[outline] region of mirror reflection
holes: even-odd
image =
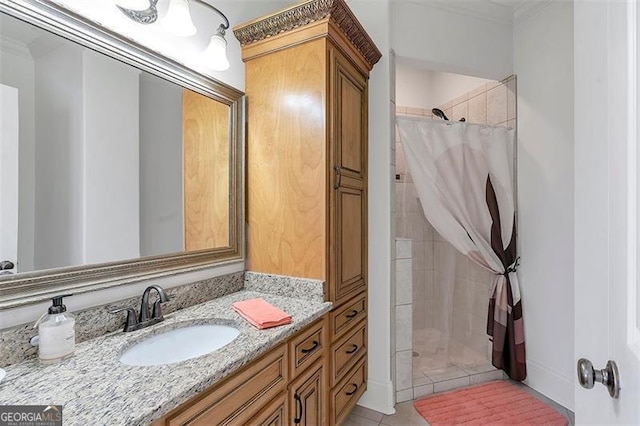
[[[230,247],[231,107],[3,14],[0,19],[0,261],[5,272],[18,273],[54,268],[119,261],[180,252]]]

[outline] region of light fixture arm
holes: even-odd
[[[191,1],[202,5],[212,10],[216,13],[221,17],[222,17],[224,21],[218,28],[217,32],[223,36],[225,35],[225,31],[230,28],[230,24],[228,18],[218,9],[210,4],[202,0],[189,0]]]
[[[122,7],[123,6],[116,5],[121,12],[134,21],[140,24],[148,25],[153,23],[157,20],[158,16],[157,7],[156,7],[158,0],[149,0],[149,7],[144,10],[135,10]]]

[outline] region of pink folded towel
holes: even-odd
[[[250,323],[259,329],[265,329],[291,323],[293,318],[290,315],[265,301],[263,298],[256,298],[233,303],[232,308]]]

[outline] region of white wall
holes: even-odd
[[[18,256],[19,178],[19,110],[18,104],[19,92],[17,88],[0,83],[0,187],[2,191],[0,203],[0,258],[17,264]]]
[[[398,58],[396,62],[396,102],[397,106],[432,109],[473,90],[493,80],[457,74],[434,71],[422,68],[426,65],[419,61]]]
[[[64,44],[36,58],[36,209],[36,269],[96,263],[139,257],[138,110],[138,71],[87,49],[71,44]],[[123,99],[128,100],[122,104],[115,103]]]
[[[36,68],[35,78],[36,96],[36,135],[35,166],[36,179],[35,210],[35,265],[36,270],[83,263],[82,245],[82,202],[81,198],[82,166],[82,61],[81,50],[74,46],[66,44],[35,58]]]
[[[183,184],[182,167],[183,163],[182,140],[182,88],[150,74],[142,73],[140,77],[140,250],[142,257],[183,251],[184,247],[183,193]]]
[[[369,161],[368,165],[369,241],[368,279],[369,293],[369,318],[368,389],[358,404],[386,413],[394,412],[394,391],[391,379],[391,288],[392,282],[391,269],[392,247],[395,252],[395,241],[391,239],[392,174],[391,159],[391,75],[389,19],[389,0],[372,2],[364,0],[350,1],[349,5],[383,55],[381,60],[374,68],[370,76],[369,89]]]
[[[83,264],[90,264],[140,258],[139,236],[139,205],[139,70],[87,49],[82,50],[82,152],[83,156],[82,187]]]
[[[35,164],[35,111],[34,62],[26,45],[20,43],[14,40],[0,36],[0,83],[13,87],[18,88],[19,136],[19,183],[18,206],[18,271],[29,271],[33,269],[34,263],[34,242]]]
[[[574,305],[573,286],[574,238],[573,97],[573,12],[571,2],[550,2],[545,8],[521,22],[516,22],[514,29],[514,66],[518,79],[518,159],[519,251],[522,258],[520,273],[528,366],[528,385],[569,408],[573,409],[574,358]]]
[[[510,9],[486,2],[476,2],[477,10],[472,11],[475,15],[492,12],[486,18],[482,18],[463,13],[454,13],[445,2],[437,2],[436,1],[395,1],[391,3],[391,42],[398,58],[405,58],[424,61],[431,70],[450,72],[498,80],[512,74],[513,60],[512,27],[510,21]],[[450,2],[461,8],[467,2]]]

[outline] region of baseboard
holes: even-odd
[[[559,404],[572,411],[575,411],[574,396],[574,384],[572,379],[556,372],[532,360],[527,360],[527,379],[523,382],[529,387],[546,396]]]
[[[358,402],[357,405],[388,415],[395,414],[393,384],[391,381],[387,382],[380,382],[369,379],[367,382],[367,389]]]

